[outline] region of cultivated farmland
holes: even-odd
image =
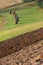
[[[1,15],[3,15],[7,23],[6,24],[2,30],[0,32],[0,38],[1,36],[0,41],[2,41],[8,39],[12,37],[14,37],[25,33],[38,28],[43,27],[43,10],[42,10],[37,6],[30,6],[28,7],[23,9],[17,10],[16,11],[17,14],[19,18],[19,21],[17,25],[14,23],[14,19],[13,15],[10,14],[9,11],[3,13],[3,11]],[[1,17],[0,16],[0,21],[2,21]],[[14,11],[14,10],[13,9],[13,11]]]
[[[13,38],[10,39],[2,42],[0,42],[0,65],[11,65],[15,64],[16,65],[21,65],[19,64],[24,65],[31,65],[29,64],[35,65],[40,64],[38,65],[43,65],[43,28],[40,28],[40,29],[30,32],[27,33],[23,35]]]
[[[42,9],[37,6],[32,4],[32,3],[31,1],[31,6],[26,6],[29,4],[27,3],[26,3],[21,6],[21,3],[19,8],[15,8],[13,7],[15,6],[12,7],[0,10],[0,65],[43,65],[43,9]],[[18,24],[15,24],[15,20],[13,14],[14,14],[14,10],[15,11],[19,18]],[[18,5],[16,6],[18,7]],[[23,6],[25,7],[22,7]]]

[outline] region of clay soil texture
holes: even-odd
[[[43,40],[41,40],[29,46],[26,47],[18,51],[0,59],[0,65],[43,65],[43,58],[40,57],[38,57],[38,59],[37,59],[37,56],[40,56],[41,54],[43,55]],[[36,59],[35,59],[36,58]],[[40,60],[39,59],[40,59]],[[37,60],[37,61],[36,61]]]
[[[41,28],[30,32],[28,32],[22,35],[9,39],[2,42],[0,42],[0,65],[43,65],[43,58],[42,54],[43,56],[43,28]],[[38,60],[37,58],[38,55]],[[40,57],[42,56],[42,58]]]

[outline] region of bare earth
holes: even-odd
[[[28,6],[34,6],[35,4],[35,2],[33,2],[23,3],[24,2],[21,0],[9,0],[11,1],[7,0],[1,0],[0,3],[0,9],[3,9],[10,6],[17,4],[19,4],[19,5],[14,6],[13,8],[16,9],[20,8],[20,9],[25,7]],[[21,4],[19,3],[21,3],[23,4]]]
[[[0,59],[0,65],[43,65],[43,39],[39,41],[34,44],[33,44],[22,49],[18,51],[7,56]]]
[[[12,5],[17,4],[22,2],[22,0],[0,0],[0,9],[7,7]]]

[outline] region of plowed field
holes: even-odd
[[[0,65],[39,65],[37,64],[42,65],[43,65],[43,57],[42,59],[39,57],[40,60],[37,62],[35,61],[38,59],[35,60],[36,57],[42,54],[43,54],[43,40],[40,40],[40,41],[36,43],[24,48],[20,50],[15,53],[13,53],[7,56],[2,58],[1,60],[0,58]]]
[[[43,28],[40,28],[40,29],[33,31],[27,33],[22,35],[8,40],[1,42],[0,43],[0,65],[43,65]]]

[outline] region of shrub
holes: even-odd
[[[38,5],[43,8],[43,0],[37,0]]]

